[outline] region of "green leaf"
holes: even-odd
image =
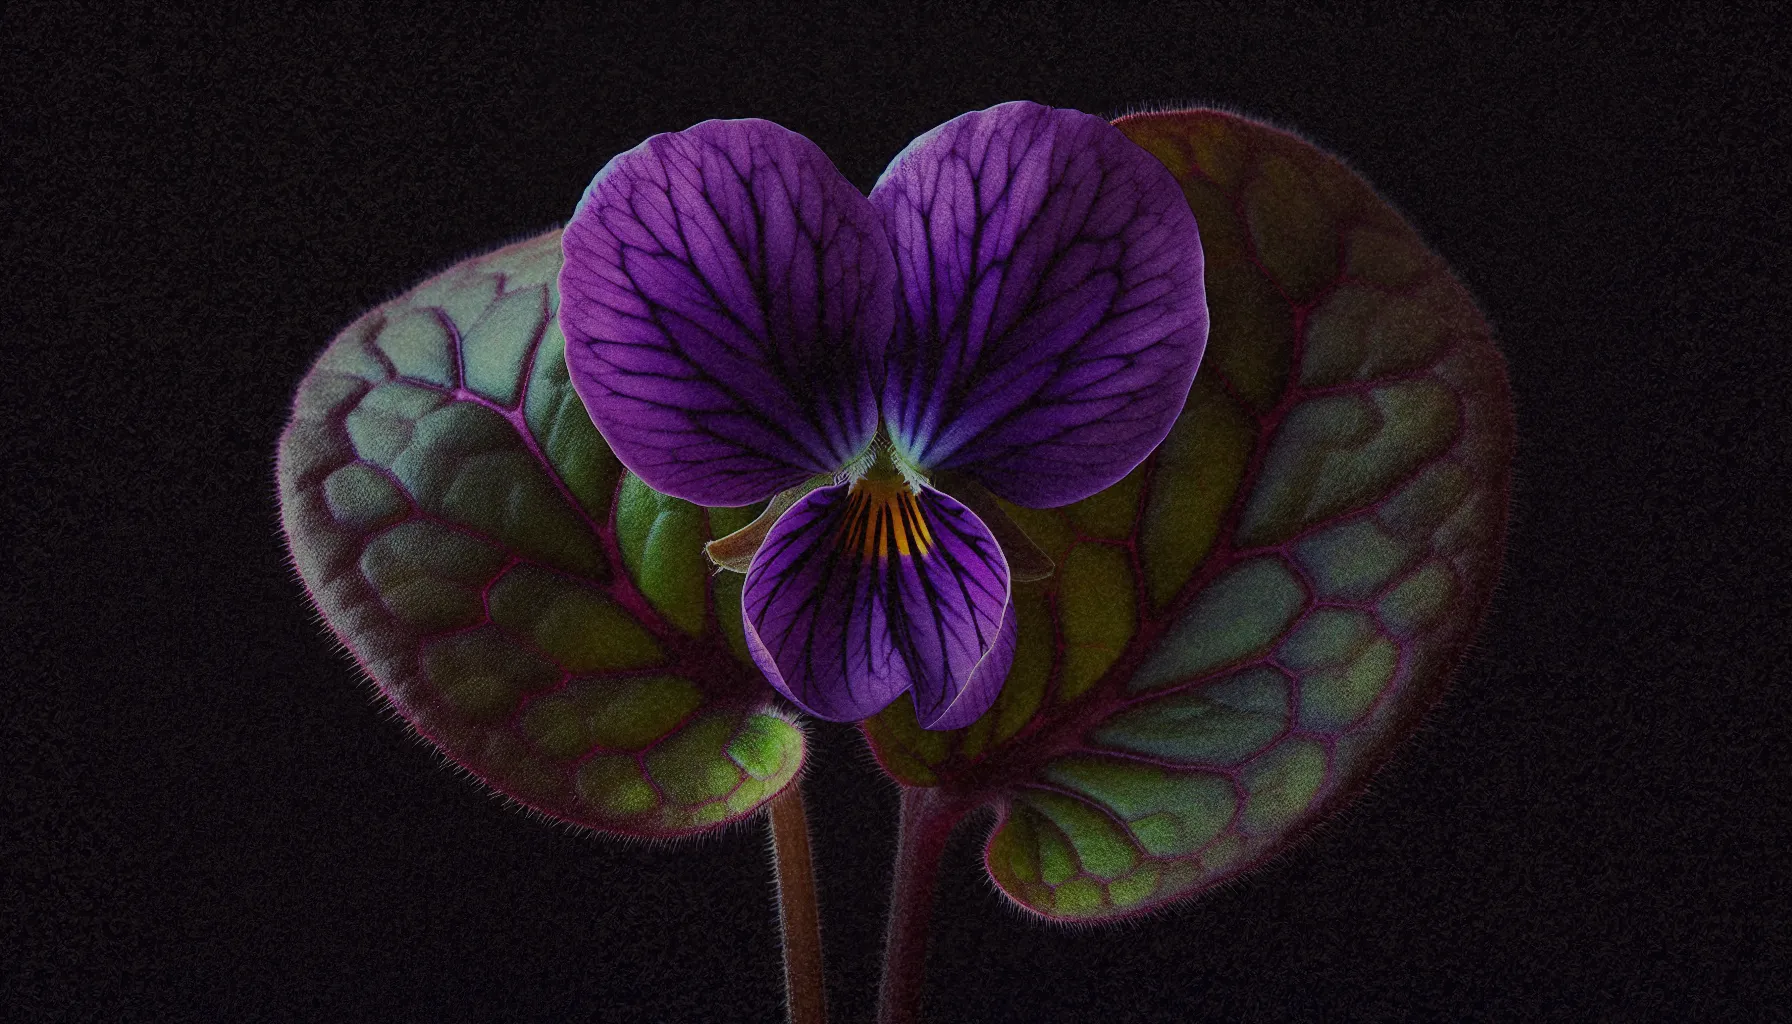
[[[559,231],[467,261],[363,316],[331,343],[301,384],[277,455],[282,516],[293,560],[324,619],[405,719],[447,755],[504,795],[561,820],[624,835],[671,838],[749,815],[793,780],[804,756],[804,735],[774,707],[772,693],[746,655],[740,626],[739,579],[710,576],[702,543],[732,531],[754,510],[707,510],[652,491],[621,469],[570,386],[556,317]]]
[[[1161,448],[1116,488],[1060,510],[1007,509],[1060,567],[1050,579],[1015,586],[1020,631],[1015,662],[997,704],[979,721],[952,734],[920,730],[907,699],[862,724],[881,765],[904,785],[941,787],[959,806],[992,806],[1000,813],[985,858],[992,879],[1019,904],[1050,919],[1097,920],[1130,915],[1205,891],[1287,847],[1316,819],[1343,806],[1438,697],[1482,618],[1501,562],[1513,440],[1505,366],[1472,299],[1408,224],[1345,166],[1300,139],[1229,113],[1190,111],[1122,118],[1120,130],[1160,159],[1181,182],[1201,229],[1211,321],[1210,345],[1182,416]]]

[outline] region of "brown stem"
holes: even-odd
[[[796,779],[769,804],[784,953],[784,970],[790,1024],[826,1024],[826,1008],[819,914],[809,834],[800,779]]]
[[[964,810],[951,804],[934,788],[906,788],[902,789],[899,843],[894,869],[877,1024],[919,1024],[924,984],[926,944],[941,857],[950,834]]]

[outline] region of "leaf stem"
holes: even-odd
[[[794,780],[769,804],[784,956],[784,973],[790,1024],[826,1024],[826,1007],[819,913],[809,833],[800,778]]]
[[[924,984],[926,945],[941,858],[948,838],[965,809],[952,804],[933,787],[903,787],[901,799],[899,837],[888,918],[884,965],[877,1024],[919,1024]]]

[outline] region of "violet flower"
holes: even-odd
[[[654,489],[707,506],[773,501],[755,524],[708,547],[717,564],[745,572],[742,617],[750,651],[776,689],[811,715],[838,722],[865,718],[909,691],[920,723],[933,730],[965,727],[993,704],[1012,660],[1016,633],[1010,582],[1049,573],[1051,566],[990,497],[1027,507],[1053,507],[1085,498],[1121,480],[1163,440],[1183,406],[1207,339],[1201,248],[1191,209],[1168,169],[1104,121],[1083,113],[1016,101],[960,116],[913,141],[887,168],[868,198],[852,187],[813,142],[765,120],[713,120],[653,138],[614,158],[595,176],[564,233],[560,315],[572,383],[618,459]]]

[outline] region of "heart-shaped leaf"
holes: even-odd
[[[740,577],[709,575],[701,545],[749,523],[758,509],[706,509],[654,492],[622,469],[593,426],[568,379],[557,318],[560,233],[556,231],[464,262],[360,318],[333,341],[301,384],[278,450],[278,477],[283,520],[294,563],[324,618],[398,712],[437,747],[499,792],[555,818],[615,833],[669,838],[746,816],[784,788],[803,762],[804,736],[781,712],[746,652],[740,626]]]
[[[1409,225],[1344,165],[1298,138],[1234,115],[1203,110],[1123,117],[1116,126],[1167,165],[1183,185],[1201,231],[1212,326],[1206,358],[1175,430],[1152,457],[1113,489],[1050,512],[1005,507],[1060,567],[1048,580],[1015,586],[1020,642],[999,702],[966,730],[922,731],[905,699],[862,726],[884,768],[907,786],[932,786],[947,805],[996,807],[1000,816],[985,848],[988,873],[1020,905],[1053,919],[1090,920],[1131,915],[1204,890],[1288,847],[1315,819],[1347,803],[1436,699],[1484,614],[1502,556],[1512,444],[1511,409],[1503,362],[1473,301]]]

